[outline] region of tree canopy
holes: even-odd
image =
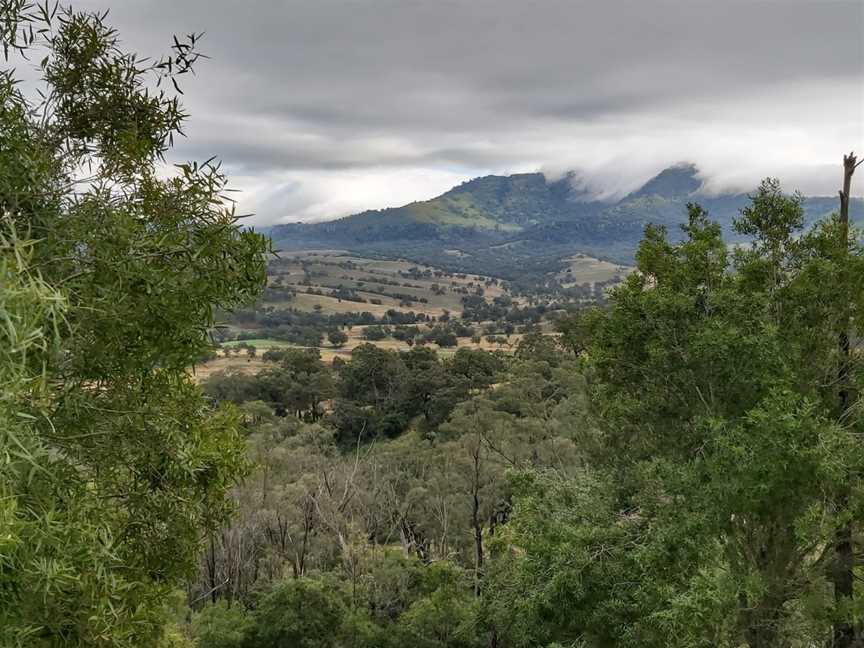
[[[363,320],[369,341],[392,336],[415,343],[406,353],[363,343],[328,365],[318,349],[284,348],[242,361],[261,370],[214,373],[200,387],[191,374],[197,362],[214,354],[211,336],[218,313],[240,308],[265,289],[269,242],[240,223],[217,161],[167,164],[186,117],[177,95],[200,58],[198,35],[176,38],[167,57],[147,60],[125,50],[104,15],[17,0],[0,0],[0,34],[6,59],[30,61],[42,80],[36,92],[10,69],[0,73],[0,543],[0,645],[22,647],[280,648],[286,646],[477,648],[695,648],[849,648],[864,640],[860,522],[864,517],[864,355],[864,249],[859,232],[848,231],[849,184],[856,160],[848,155],[841,211],[807,228],[803,200],[767,178],[741,209],[732,246],[702,206],[690,203],[681,235],[649,225],[636,255],[637,268],[593,308],[559,316],[557,336],[536,326],[541,310],[512,304],[512,297],[464,301],[463,320],[502,319],[526,324],[512,354],[449,347],[478,332],[446,312],[421,334],[415,314]],[[349,319],[314,315],[256,314],[297,341],[346,345]]]
[[[227,180],[213,160],[167,167],[165,161],[186,117],[177,98],[180,82],[199,59],[196,36],[175,40],[170,56],[150,61],[121,50],[118,34],[106,23],[104,15],[12,0],[0,5],[0,27],[6,57],[36,61],[42,82],[39,94],[26,92],[11,68],[0,73],[0,331],[3,382],[0,469],[2,559],[0,563],[0,642],[8,646],[147,646],[162,640],[167,597],[194,569],[203,532],[219,524],[227,510],[223,495],[246,466],[244,443],[238,434],[239,415],[230,406],[211,411],[187,371],[211,344],[208,334],[216,310],[242,304],[264,287],[267,241],[241,226],[225,193]]]

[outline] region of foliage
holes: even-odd
[[[251,622],[243,608],[238,605],[229,605],[224,599],[203,608],[195,614],[191,624],[191,633],[199,645],[211,648],[242,648],[251,628]]]
[[[840,245],[838,221],[831,219],[798,237],[802,221],[800,198],[783,195],[776,180],[762,184],[736,226],[755,239],[753,245],[728,254],[718,226],[697,205],[691,205],[682,243],[671,243],[660,228],[649,228],[637,254],[638,270],[613,292],[611,309],[589,313],[564,325],[564,341],[583,356],[590,382],[591,414],[603,435],[590,447],[591,469],[571,481],[547,477],[522,480],[509,542],[525,550],[500,564],[493,578],[502,597],[489,603],[489,615],[502,631],[512,627],[514,645],[531,645],[521,628],[533,627],[540,636],[597,645],[721,645],[734,646],[827,645],[834,617],[861,622],[861,601],[834,602],[830,582],[836,531],[861,509],[862,446],[856,439],[861,422],[855,411],[838,409],[838,336],[846,316],[863,307],[861,287],[849,277],[860,271],[864,258],[858,244]],[[857,357],[846,388],[857,390],[862,377]],[[508,626],[514,608],[522,620]],[[567,616],[555,614],[567,604]]]
[[[195,566],[202,529],[217,527],[227,511],[223,494],[246,467],[237,413],[228,406],[211,411],[186,372],[211,346],[207,333],[216,308],[229,308],[253,298],[264,284],[266,240],[240,228],[229,203],[222,198],[226,180],[214,162],[182,164],[168,179],[161,174],[162,161],[186,117],[176,97],[154,86],[176,83],[197,61],[196,38],[176,42],[171,57],[149,62],[120,50],[118,35],[99,15],[14,1],[2,5],[3,47],[40,60],[45,101],[30,103],[10,70],[0,74],[0,257],[3,331],[0,371],[4,376],[0,470],[3,551],[0,566],[0,624],[4,646],[157,646],[168,617],[165,598]]]
[[[406,385],[405,407],[429,393],[431,403],[445,398],[451,378],[460,389],[437,427],[416,420],[421,429],[347,443],[340,438],[338,413],[345,416],[346,426],[368,420],[373,406],[353,401],[312,426],[289,418],[263,417],[249,428],[248,448],[256,469],[235,493],[239,516],[215,538],[203,557],[199,581],[193,586],[193,598],[224,598],[251,610],[258,608],[258,594],[277,588],[287,575],[316,582],[345,606],[341,632],[325,635],[333,645],[388,645],[472,646],[484,643],[487,630],[480,622],[476,587],[484,569],[476,563],[489,558],[487,544],[506,523],[511,507],[507,469],[556,466],[566,471],[579,462],[572,437],[581,427],[576,413],[585,400],[575,358],[561,350],[544,360],[518,362],[509,377],[501,356],[464,348],[443,362],[432,349],[422,348],[399,354],[370,347],[339,369],[348,371],[357,360],[350,380],[371,380],[367,370],[396,362]],[[492,380],[515,380],[513,388],[487,389]],[[353,385],[353,389],[374,399],[374,387]],[[552,386],[556,381],[575,375],[565,389]]]
[[[269,232],[280,248],[301,250],[343,248],[362,256],[412,260],[457,272],[477,273],[501,277],[521,287],[530,288],[546,282],[548,274],[561,270],[565,261],[575,250],[620,263],[631,263],[645,227],[650,224],[668,227],[676,239],[679,225],[686,224],[686,204],[695,196],[718,220],[726,237],[737,242],[744,241],[744,234],[735,230],[733,223],[740,210],[748,205],[748,196],[742,193],[710,194],[703,192],[697,168],[693,164],[667,167],[638,190],[612,203],[596,200],[574,174],[553,181],[538,173],[480,177],[469,181],[429,201],[378,211],[367,211],[327,223],[276,225]],[[836,206],[833,198],[811,197],[803,201],[807,224],[813,224]],[[852,204],[853,221],[864,221],[864,202],[857,199]]]
[[[329,331],[327,336],[329,341],[332,346],[336,348],[340,348],[346,344],[348,340],[348,335],[342,331],[337,329]]]

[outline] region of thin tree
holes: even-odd
[[[840,610],[847,606],[854,596],[854,569],[853,524],[850,519],[837,530],[835,544],[835,564],[832,576],[836,607]],[[850,392],[849,378],[851,362],[848,306],[844,306],[840,321],[839,344],[840,357],[838,373],[838,385],[839,415],[841,421],[845,420],[849,412]],[[844,262],[849,250],[849,208],[852,176],[859,163],[853,151],[843,159],[844,176],[842,189],[839,193],[840,203],[840,253]],[[834,645],[838,648],[850,648],[855,640],[855,629],[852,623],[843,616],[834,624]],[[838,504],[839,511],[848,510],[849,490],[840,493]]]

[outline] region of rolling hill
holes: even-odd
[[[346,249],[360,255],[399,258],[440,266],[454,271],[493,274],[512,280],[534,278],[559,269],[564,259],[580,252],[617,263],[630,263],[647,223],[667,226],[671,236],[676,236],[686,217],[686,203],[698,201],[723,228],[729,241],[741,240],[732,229],[733,220],[748,201],[747,193],[714,195],[704,194],[695,164],[682,164],[667,168],[632,193],[615,202],[600,202],[575,186],[573,173],[552,182],[540,173],[480,177],[464,183],[435,198],[395,208],[367,211],[328,222],[277,225],[268,230],[277,247],[284,249]],[[803,202],[809,224],[837,209],[836,197],[809,197]],[[852,201],[852,218],[859,223],[864,219],[864,205],[860,199]]]

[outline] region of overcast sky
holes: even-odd
[[[832,194],[838,189],[841,153],[855,147],[864,153],[864,2],[773,0],[582,1],[574,0],[82,0],[77,8],[108,8],[127,45],[149,56],[166,52],[173,32],[206,31],[201,49],[213,58],[199,65],[198,76],[185,84],[185,104],[192,115],[176,158],[222,157],[240,193],[242,209],[256,212],[255,223],[319,220],[433,197],[465,179],[486,174],[542,170],[551,176],[575,168],[596,191],[609,195],[629,190],[666,165],[684,160],[697,163],[712,188],[749,188],[768,173],[807,193]]]

